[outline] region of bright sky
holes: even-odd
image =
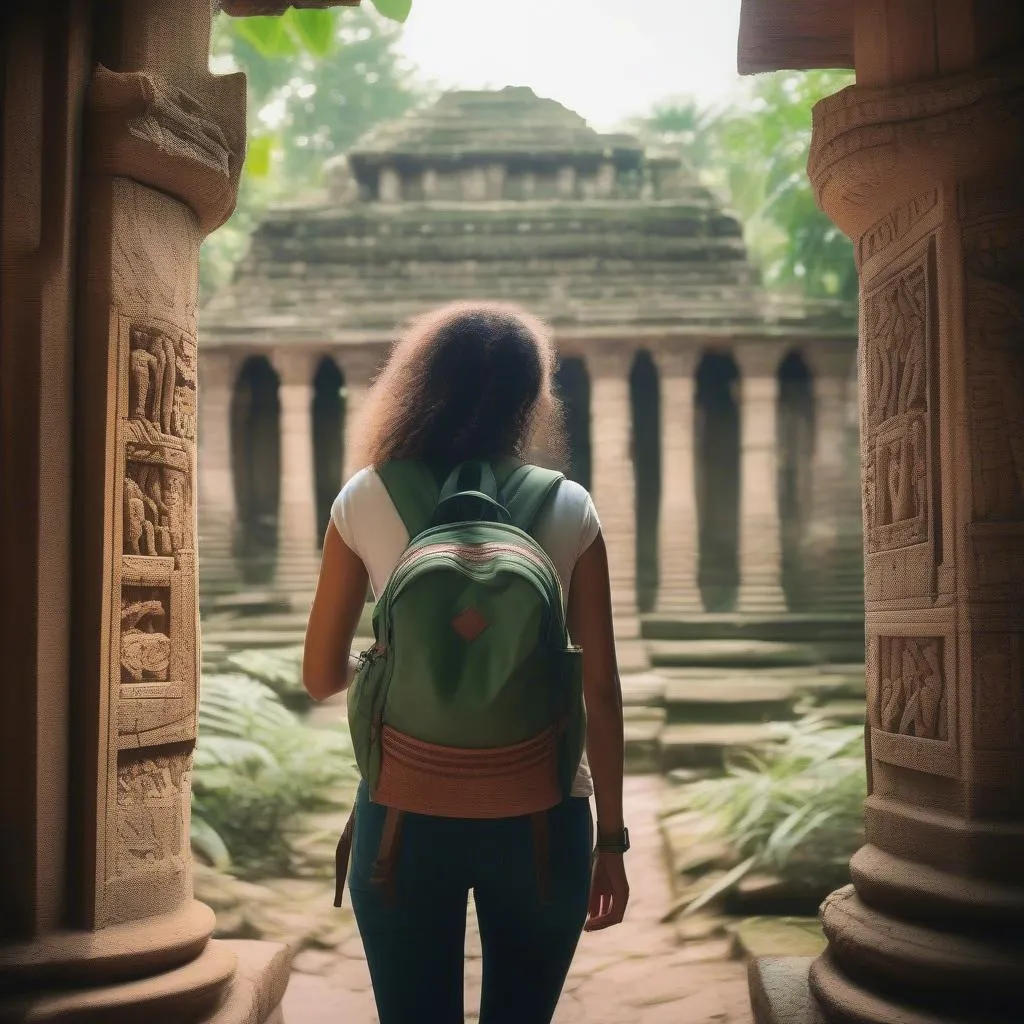
[[[553,98],[584,116],[598,130],[608,130],[626,118],[644,113],[655,103],[668,97],[690,94],[709,104],[725,98],[741,81],[735,70],[740,0],[519,0],[414,0],[399,49],[430,80],[444,88],[499,88],[506,85],[527,85],[543,96]]]

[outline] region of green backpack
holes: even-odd
[[[358,767],[374,802],[388,807],[374,878],[394,896],[394,870],[403,812],[466,818],[532,816],[540,889],[546,888],[547,811],[568,796],[583,753],[586,727],[582,685],[582,651],[571,643],[564,618],[562,589],[557,569],[530,533],[541,509],[564,477],[559,473],[511,460],[463,462],[442,482],[424,462],[401,459],[381,466],[380,476],[411,538],[377,601],[373,615],[374,645],[363,653],[348,695],[348,719]],[[339,843],[336,906],[340,906],[353,826],[351,818]]]

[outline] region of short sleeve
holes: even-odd
[[[597,537],[601,530],[601,523],[593,500],[590,493],[584,490],[585,499],[582,510],[578,549],[576,555],[577,561],[591,545]]]
[[[362,497],[365,493],[370,482],[371,469],[367,468],[359,471],[346,482],[332,504],[331,511],[331,518],[346,546],[361,558],[364,558],[357,541],[358,529],[358,510],[362,503]]]

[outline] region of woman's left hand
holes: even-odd
[[[620,923],[623,919],[629,896],[629,887],[625,871],[623,855],[619,853],[600,853],[596,855],[592,876],[589,910],[584,930],[589,931],[600,930]]]

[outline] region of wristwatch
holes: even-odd
[[[630,849],[630,842],[628,828],[624,827],[622,829],[611,833],[598,832],[595,848],[595,853],[604,853],[623,854]]]

